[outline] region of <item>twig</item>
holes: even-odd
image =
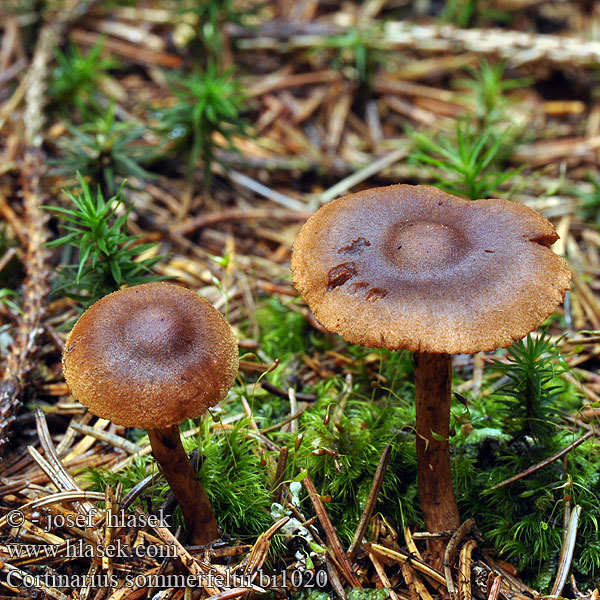
[[[280,451],[275,474],[273,481],[273,501],[282,504],[283,502],[284,488],[283,484],[288,457],[289,452],[287,446],[283,446]]]
[[[551,593],[552,596],[560,596],[567,580],[573,556],[577,533],[578,521],[582,509],[580,505],[576,505],[571,513],[567,535],[561,549],[558,571]]]
[[[391,445],[387,444],[381,457],[373,479],[370,491],[365,508],[362,514],[352,542],[348,550],[348,558],[352,561],[361,543],[373,514],[383,482],[391,454]]]
[[[104,494],[96,492],[76,491],[69,491],[67,492],[61,492],[54,494],[26,503],[19,507],[19,512],[25,512],[30,510],[64,502],[72,502],[82,500],[104,500]],[[7,514],[0,519],[0,529],[7,524]]]
[[[68,596],[57,589],[52,587],[46,586],[41,578],[34,584],[47,595],[56,600],[68,600]],[[4,561],[1,565],[0,571],[5,572],[9,572],[24,580],[25,578],[29,579],[31,578],[31,574],[16,567]],[[13,588],[8,588],[14,591],[20,591]]]
[[[349,560],[341,545],[340,541],[328,515],[324,505],[308,473],[303,479],[303,483],[307,491],[326,536],[327,542],[341,568],[342,573],[349,584],[362,589],[360,582],[354,574]]]
[[[416,572],[406,563],[400,565],[402,574],[406,585],[410,591],[410,595],[412,600],[417,600],[418,592],[417,593],[415,578]]]
[[[500,574],[494,578],[494,579],[489,591],[487,598],[487,600],[497,600],[500,594],[502,578]]]
[[[37,406],[35,412],[37,433],[47,461],[58,475],[58,481],[52,481],[57,487],[63,491],[76,490],[82,489],[77,484],[75,480],[66,469],[56,451],[49,432],[44,414],[40,408]],[[88,510],[92,508],[90,504]]]
[[[243,174],[236,171],[230,170],[228,173],[229,178],[233,181],[268,199],[289,209],[306,212],[308,206],[302,202],[281,193],[273,190]]]
[[[76,431],[95,438],[100,441],[105,442],[115,447],[125,450],[127,453],[132,454],[136,453],[138,449],[135,444],[118,435],[102,430],[96,427],[91,426],[78,423],[71,423],[69,427]]]
[[[279,397],[284,399],[288,399],[288,393],[284,390],[267,381],[263,380],[260,384],[262,388]],[[316,395],[296,392],[296,399],[301,402],[314,402],[316,399]]]
[[[286,516],[280,519],[275,523],[265,532],[261,533],[257,539],[247,560],[244,570],[244,574],[250,574],[254,578],[258,571],[262,566],[267,557],[270,547],[270,541],[273,535],[283,527],[291,518]]]
[[[126,495],[123,499],[121,504],[122,510],[126,510],[140,494],[160,476],[163,475],[158,471],[146,477],[132,488]]]
[[[589,431],[579,439],[550,457],[530,467],[524,471],[510,478],[491,487],[490,490],[498,489],[521,479],[529,475],[559,459],[594,435],[594,431]]]
[[[307,211],[305,206],[303,210],[294,210],[252,209],[236,209],[222,210],[207,214],[205,213],[187,220],[175,227],[173,231],[182,235],[188,235],[200,229],[224,223],[235,221],[253,221],[263,219],[271,219],[279,221],[303,221],[311,217],[312,211]]]
[[[399,598],[395,591],[393,590],[392,585],[384,570],[383,566],[376,556],[372,553],[368,552],[369,559],[370,559],[383,586],[388,589],[391,600],[399,600]]]
[[[592,65],[600,62],[600,43],[572,37],[545,34],[539,35],[529,33],[490,28],[482,29],[462,29],[449,24],[439,25],[418,25],[406,22],[395,21],[387,23],[385,30],[385,41],[395,47],[409,47],[424,51],[431,50],[437,52],[448,51],[456,53],[471,51],[486,55],[495,55],[506,60],[513,66],[543,61],[558,64],[567,64],[571,67],[578,65]]]
[[[177,555],[186,569],[193,575],[198,576],[204,589],[211,597],[222,592],[219,588],[208,586],[206,576],[210,571],[210,565],[194,558],[189,553],[171,532],[167,529],[163,527],[153,527],[165,544],[175,548]]]
[[[416,570],[433,579],[433,580],[446,586],[446,579],[441,573],[423,562],[401,551],[392,550],[378,544],[366,543],[365,547],[368,552],[372,552],[379,555],[392,560],[401,564],[408,563]]]
[[[304,409],[290,415],[281,421],[265,428],[261,429],[261,433],[264,434],[281,429],[285,425],[290,422],[294,421],[304,414],[305,410]]]
[[[452,577],[451,566],[457,552],[460,544],[464,538],[470,531],[474,529],[475,523],[475,519],[468,519],[456,530],[446,547],[444,558],[444,572],[448,591],[452,600],[455,600],[457,594],[457,590]]]

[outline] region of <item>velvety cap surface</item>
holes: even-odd
[[[534,329],[556,309],[570,286],[570,272],[564,260],[548,248],[558,237],[551,223],[534,210],[518,203],[495,199],[471,201],[456,197],[429,186],[396,185],[369,190],[337,199],[324,206],[305,223],[294,245],[292,267],[294,284],[318,319],[328,330],[338,333],[348,341],[366,346],[440,353],[471,353],[505,347]]]
[[[91,412],[120,425],[149,429],[167,427],[204,413],[226,396],[234,381],[238,367],[238,351],[235,336],[223,316],[208,302],[190,290],[169,283],[150,283],[116,291],[93,304],[79,319],[68,336],[63,355],[63,369],[66,381],[74,397],[89,408]]]

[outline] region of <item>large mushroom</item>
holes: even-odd
[[[150,283],[120,290],[102,298],[84,312],[68,336],[63,355],[63,369],[66,381],[74,397],[89,408],[92,413],[120,425],[147,429],[153,452],[181,508],[188,531],[194,543],[205,544],[219,537],[217,523],[207,495],[182,445],[178,425],[186,419],[201,415],[225,397],[233,384],[238,368],[238,355],[236,339],[224,317],[208,302],[195,293],[180,286],[164,283]]]
[[[562,301],[570,283],[570,273],[565,261],[548,248],[559,238],[549,220],[522,204],[496,199],[469,201],[428,186],[398,185],[368,190],[332,201],[313,214],[300,231],[292,253],[293,282],[321,325],[350,342],[365,346],[414,350],[416,401],[416,426],[419,494],[426,528],[433,533],[458,528],[460,519],[452,484],[448,438],[451,397],[451,354],[487,351],[505,347],[535,329]]]

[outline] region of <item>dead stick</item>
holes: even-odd
[[[200,229],[234,221],[249,221],[269,219],[280,221],[296,221],[300,222],[306,220],[312,213],[312,211],[304,210],[284,210],[262,209],[248,209],[244,210],[236,209],[229,209],[201,215],[187,220],[180,225],[174,228],[174,231],[182,235],[188,235]]]
[[[283,482],[288,459],[288,447],[282,446],[280,451],[273,483],[273,488],[272,497],[274,502],[282,504],[283,502],[284,489]]]
[[[388,592],[391,599],[394,600],[399,600],[398,596],[394,590],[390,581],[386,574],[382,564],[374,554],[369,552],[368,555],[383,586],[389,590]]]
[[[444,572],[449,593],[452,600],[456,599],[457,591],[452,577],[451,566],[460,544],[464,538],[475,526],[475,519],[469,519],[460,526],[453,535],[446,548],[444,558]]]
[[[497,600],[500,594],[501,587],[501,583],[502,579],[500,574],[494,578],[494,579],[492,584],[488,595],[487,600]]]
[[[361,543],[376,506],[377,501],[383,482],[384,477],[388,466],[391,453],[391,446],[389,443],[384,449],[374,476],[371,488],[365,508],[363,512],[355,533],[354,538],[348,550],[348,559],[353,560],[355,554]]]
[[[304,478],[303,482],[315,509],[316,513],[325,532],[327,542],[341,567],[342,573],[349,584],[355,587],[362,588],[360,582],[353,572],[351,564],[346,554],[343,549],[323,503],[308,473]]]
[[[579,439],[550,457],[530,467],[524,471],[506,480],[495,485],[489,489],[494,490],[503,487],[527,476],[546,466],[559,459],[580,445],[595,434],[593,431],[589,431]]]
[[[401,551],[392,550],[382,545],[370,543],[366,543],[365,546],[367,552],[372,552],[378,555],[392,560],[400,564],[408,563],[416,570],[422,573],[433,580],[446,586],[446,579],[440,572],[426,564],[422,561],[415,558],[408,554]]]

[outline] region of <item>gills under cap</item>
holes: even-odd
[[[430,186],[395,185],[364,191],[334,200],[312,215],[302,228],[293,248],[292,269],[294,284],[320,323],[348,341],[365,346],[438,353],[471,353],[505,347],[533,330],[552,313],[570,287],[570,272],[564,260],[548,249],[558,238],[551,223],[534,210],[515,202],[493,199],[471,201],[456,197]]]
[[[195,293],[180,286],[166,283],[150,283],[120,290],[102,298],[84,312],[68,336],[63,355],[63,369],[66,381],[73,395],[93,413],[120,425],[152,429],[168,427],[204,413],[226,396],[234,381],[238,367],[238,353],[236,339],[224,317],[208,302]]]

